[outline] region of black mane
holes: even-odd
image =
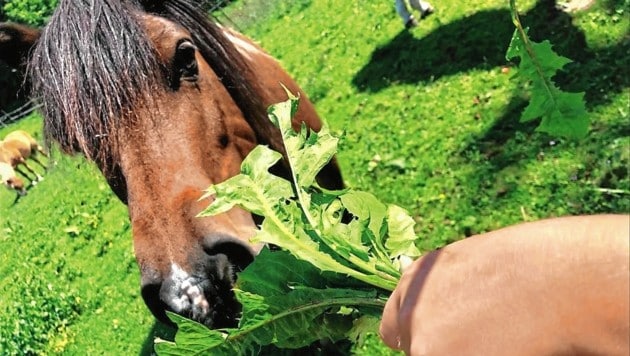
[[[154,49],[138,20],[137,14],[145,12],[161,16],[181,25],[191,33],[201,53],[220,79],[256,133],[260,142],[281,148],[278,142],[270,142],[275,135],[267,117],[266,110],[255,83],[250,82],[251,70],[217,24],[210,20],[197,3],[190,0],[61,0],[49,23],[44,30],[33,52],[28,71],[35,95],[43,100],[44,125],[47,136],[60,144],[61,149],[67,152],[78,151],[97,163],[106,175],[116,170],[117,154],[116,130],[139,119],[132,112],[140,105],[152,106],[152,93],[168,85]],[[122,117],[129,118],[124,122],[115,121]]]

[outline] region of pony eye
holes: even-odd
[[[173,62],[173,73],[174,85],[179,86],[179,82],[184,81],[195,82],[198,77],[198,67],[195,55],[197,48],[190,40],[182,40],[177,46]]]

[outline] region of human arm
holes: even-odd
[[[630,217],[626,215],[600,215],[550,219],[517,225],[465,239],[428,254],[414,262],[405,272],[385,308],[380,329],[381,336],[387,345],[413,355],[476,354],[547,354],[555,352],[566,352],[568,347],[578,347],[580,352],[592,351],[604,354],[628,354],[630,339],[628,296],[630,274],[629,269],[629,239]]]

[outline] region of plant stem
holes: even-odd
[[[532,45],[524,29],[520,20],[516,6],[516,0],[510,0],[510,9],[512,21],[516,28],[527,53],[533,62],[539,77],[542,79],[544,89],[547,93],[549,98],[553,103],[555,108],[557,105],[552,91],[553,85],[547,79],[545,75],[542,71],[542,67],[532,48]]]
[[[269,318],[254,325],[250,328],[228,336],[225,341],[239,341],[237,340],[244,337],[248,334],[259,328],[295,313],[303,313],[309,310],[319,308],[326,308],[336,306],[367,306],[384,308],[386,300],[378,297],[368,298],[347,297],[345,298],[336,298],[312,302],[304,305],[281,312]]]

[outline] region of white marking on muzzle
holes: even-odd
[[[210,312],[210,306],[201,288],[195,283],[197,278],[193,277],[176,264],[172,264],[171,269],[171,275],[175,285],[178,290],[177,295],[181,296],[177,299],[173,300],[173,307],[175,312],[179,313],[184,310],[188,309],[191,304],[200,314],[204,315]]]

